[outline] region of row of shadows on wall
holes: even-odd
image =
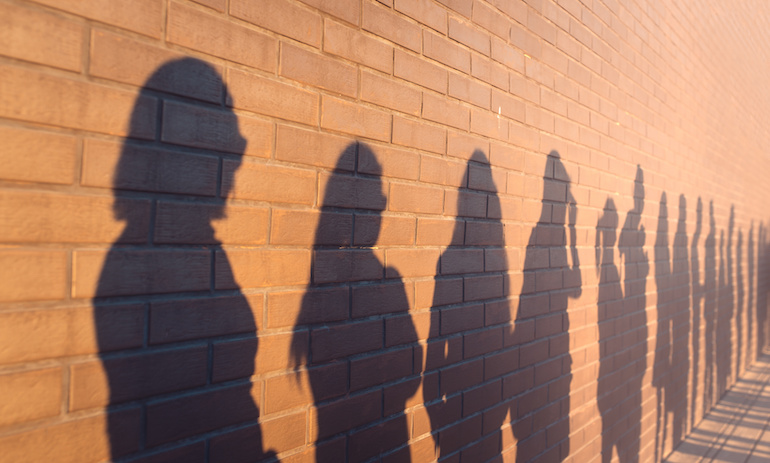
[[[551,153],[546,164],[541,215],[528,240],[520,286],[511,282],[500,200],[485,153],[473,152],[457,195],[457,214],[450,243],[446,243],[436,268],[431,309],[419,315],[421,329],[416,328],[399,270],[384,264],[375,248],[386,203],[377,157],[364,143],[350,145],[341,155],[325,191],[313,247],[311,275],[296,324],[290,354],[299,374],[307,374],[315,403],[316,461],[410,461],[409,439],[429,432],[430,442],[414,452],[422,459],[444,458],[486,462],[506,451],[515,452],[517,461],[558,461],[570,455],[570,395],[573,359],[570,354],[568,301],[581,295],[582,284],[575,226],[578,206],[570,192],[570,179],[557,153]],[[596,402],[601,413],[603,461],[610,461],[614,451],[623,462],[637,459],[642,426],[642,378],[651,365],[657,395],[656,460],[680,441],[689,425],[727,389],[731,375],[732,347],[738,351],[738,364],[751,362],[753,352],[741,359],[742,345],[732,346],[731,322],[737,318],[738,342],[764,323],[764,312],[749,313],[743,326],[745,308],[766,307],[766,294],[752,290],[755,274],[767,266],[752,257],[765,253],[765,230],[748,231],[748,302],[743,291],[743,233],[735,232],[732,212],[727,237],[721,231],[718,248],[713,210],[711,205],[703,266],[699,263],[702,205],[698,198],[698,219],[692,240],[685,235],[686,199],[681,196],[672,252],[669,241],[667,197],[662,195],[653,257],[658,296],[654,365],[647,364],[648,316],[646,294],[651,259],[643,249],[647,233],[641,222],[645,199],[642,167],[637,168],[633,208],[627,212],[618,236],[618,210],[608,198],[596,228],[600,362]],[[164,364],[163,372],[125,358],[115,343],[115,311],[126,286],[137,284],[129,270],[142,252],[170,252],[167,247],[115,244],[107,256],[99,284],[94,318],[110,389],[108,429],[113,459],[173,447],[179,442],[202,442],[206,461],[252,461],[275,458],[275,452],[263,448],[258,408],[250,387],[259,338],[250,302],[237,286],[221,289],[212,282],[215,278],[234,281],[227,257],[214,235],[211,220],[226,217],[225,199],[234,179],[223,178],[217,200],[211,200],[196,236],[205,236],[212,281],[210,291],[195,294],[198,309],[170,311],[146,298],[150,321],[161,320],[167,327],[193,325],[207,303],[228,305],[217,325],[229,327],[240,347],[236,355],[224,359],[225,370],[217,370],[222,357],[213,343],[222,339],[217,332],[200,328],[202,343],[178,336],[184,355]],[[162,66],[147,82],[141,93],[163,98],[166,92],[183,95],[192,78],[224,86],[214,69],[189,58]],[[122,198],[130,196],[138,166],[130,143],[125,144],[114,178],[116,218],[126,221],[125,237],[134,237],[146,223],[135,223]],[[208,127],[232,146],[245,146],[235,116],[222,103],[223,116]],[[405,409],[423,404],[428,420],[409,419]],[[349,227],[352,214],[368,229],[363,240]],[[202,379],[180,396],[174,377],[187,385],[191,374]],[[147,125],[139,108],[131,119],[132,129]],[[141,435],[139,449],[126,441],[138,431]],[[190,269],[181,266],[172,270],[183,281]],[[694,372],[691,391],[687,391],[688,371]],[[146,283],[148,296],[156,292],[151,281]],[[518,311],[508,306],[518,296]],[[239,162],[240,156],[231,155],[228,162]]]

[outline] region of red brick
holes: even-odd
[[[381,348],[383,344],[383,320],[371,320],[326,327],[314,328],[311,333],[311,357],[313,363],[319,363],[354,355],[369,352]]]
[[[106,31],[95,29],[91,31],[91,53],[89,63],[89,74],[116,81],[190,97],[216,103],[220,102],[223,89],[221,76],[222,72],[221,66],[193,59],[185,59],[183,54],[148,44]],[[162,72],[155,72],[162,67]]]
[[[447,71],[439,66],[422,60],[418,57],[398,49],[396,49],[394,55],[394,76],[398,77],[421,86],[434,90],[441,93],[446,93],[447,89]]]
[[[324,12],[355,25],[359,25],[360,11],[359,2],[355,0],[301,0],[302,2],[312,6]]]
[[[416,282],[416,300],[415,304],[417,308],[423,308],[462,302],[463,292],[463,283],[462,278],[441,278],[434,281],[424,282]]]
[[[225,160],[223,164],[224,178],[222,184],[223,191],[230,191],[233,198],[278,202],[279,203],[312,204],[315,200],[315,186],[316,176],[314,172],[295,168],[287,168],[274,165],[249,162],[240,163],[236,161]]]
[[[164,6],[152,0],[141,0],[137,1],[129,0],[87,0],[75,3],[64,0],[41,0],[37,2],[87,18],[156,38],[161,37],[164,20]]]
[[[391,137],[391,117],[388,113],[375,110],[336,98],[324,96],[322,100],[321,127],[326,129],[339,131],[363,137],[388,142]]]
[[[413,115],[418,116],[421,108],[421,100],[422,96],[420,91],[412,87],[399,82],[362,69],[361,76],[361,99],[368,102]]]
[[[133,138],[151,139],[154,137],[156,121],[156,99],[144,96],[137,97],[135,93],[28,70],[5,66],[2,71],[4,75],[0,87],[0,116],[15,119],[50,125],[122,136],[129,135]],[[51,111],[51,107],[62,108],[62,111]],[[129,118],[135,122],[129,126]]]
[[[267,0],[256,3],[245,0],[233,0],[230,5],[230,14],[256,25],[315,47],[320,47],[322,32],[322,19],[320,15],[286,0]]]
[[[522,100],[513,97],[506,92],[502,92],[494,89],[492,92],[491,106],[494,112],[498,114],[521,122],[525,122],[525,104]]]
[[[324,30],[324,41],[323,50],[328,53],[336,55],[386,73],[391,75],[393,68],[393,47],[364,34],[357,30],[332,21],[326,20]]]
[[[314,283],[346,282],[381,279],[384,272],[381,261],[381,251],[347,249],[345,250],[327,250],[315,251],[314,260],[313,279]]]
[[[382,181],[378,178],[357,177],[338,174],[322,173],[320,177],[320,189],[323,194],[323,207],[338,207],[364,209],[380,211],[385,209],[387,199],[383,193]]]
[[[144,338],[145,319],[143,306],[138,304],[133,305],[62,308],[53,310],[48,309],[31,311],[27,310],[6,312],[0,315],[0,336],[8,341],[0,352],[0,364],[7,364],[76,355],[96,353],[141,346]],[[99,340],[94,325],[94,317],[98,317],[99,331]],[[47,288],[48,284],[43,280],[43,285],[35,289]],[[13,294],[5,290],[2,294]]]
[[[472,16],[473,22],[479,25],[488,31],[498,36],[504,40],[508,41],[509,32],[510,28],[508,19],[504,17],[501,13],[497,11],[483,2],[475,1],[474,4]],[[450,24],[450,32],[451,30],[451,22]]]
[[[74,364],[70,368],[70,388],[69,407],[71,411],[117,404],[124,402],[187,389],[206,384],[207,376],[207,347],[195,347],[187,349],[128,356]]]
[[[179,299],[167,301],[152,302],[150,306],[149,341],[153,345],[179,341],[201,339],[239,333],[253,333],[261,326],[263,299],[263,294],[244,296],[222,296],[214,298]]]
[[[439,189],[416,185],[392,183],[389,197],[390,201],[389,210],[400,212],[410,212],[440,214],[443,210],[443,192]]]
[[[448,8],[466,17],[470,19],[473,6],[473,0],[437,0]]]
[[[448,132],[447,147],[447,155],[465,160],[469,160],[479,151],[483,153],[489,152],[489,143],[488,141],[475,136],[460,132]]]
[[[143,200],[121,200],[121,218],[131,224],[130,228],[114,219],[113,200],[107,197],[80,196],[24,191],[6,191],[0,195],[0,209],[7,211],[0,221],[0,238],[5,242],[88,242],[107,243],[114,242],[137,243],[146,242],[149,220],[150,202]]]
[[[350,364],[350,383],[351,391],[355,391],[369,387],[389,382],[412,375],[413,373],[413,367],[412,363],[413,357],[412,347],[399,349],[352,360]]]
[[[400,315],[392,316],[385,318],[385,343],[386,347],[391,347],[403,344],[411,344],[415,342],[415,331],[418,340],[426,340],[438,336],[438,323],[435,322],[439,313],[427,311],[416,313],[407,313]],[[420,351],[415,353],[419,357]]]
[[[500,40],[493,37],[491,43],[491,58],[496,61],[504,65],[509,69],[521,74],[525,73],[525,56],[521,51]]]
[[[127,143],[123,144],[87,138],[84,142],[83,164],[81,179],[81,185],[118,189],[211,196],[216,196],[218,161],[215,157],[157,149]],[[132,203],[121,199],[124,206]]]
[[[522,20],[522,25],[514,23],[511,24],[510,43],[516,47],[524,51],[524,53],[532,57],[539,58],[541,53],[541,46],[540,37],[529,31],[529,29],[525,26],[526,22]],[[527,17],[531,16],[528,12]]]
[[[132,453],[139,449],[140,437],[140,409],[134,408],[108,414],[109,418],[104,414],[67,420],[53,425],[41,427],[0,437],[0,445],[3,449],[3,457],[13,461],[55,461],[64,463],[89,462],[102,461]],[[109,420],[109,430],[107,425]]]
[[[154,453],[150,455],[134,460],[137,463],[205,463],[206,457],[206,446],[204,441],[199,441],[191,444],[158,453]]]
[[[467,182],[467,164],[464,162],[458,162],[450,159],[427,156],[422,156],[420,181],[424,182],[457,187],[465,186],[464,182]],[[460,135],[450,132],[449,140],[452,140],[452,153],[464,154],[463,145],[463,141],[470,141],[474,139],[473,137]]]
[[[216,389],[153,403],[147,407],[147,444],[153,446],[182,439],[223,427],[257,419],[258,411],[254,398],[261,395],[261,383],[253,383]]]
[[[539,105],[540,97],[540,87],[535,81],[528,79],[523,75],[513,72],[510,75],[510,87],[511,91],[525,99]]]
[[[173,2],[169,5],[168,18],[167,40],[178,45],[269,72],[274,72],[276,68],[277,41],[273,38],[240,25],[228,21],[218,16],[212,15],[179,3]]]
[[[392,142],[399,145],[411,147],[439,154],[444,154],[446,150],[446,129],[425,125],[409,119],[394,115],[393,118],[393,131]]]
[[[452,216],[471,217],[482,218],[486,217],[487,211],[487,195],[465,191],[447,190],[445,200],[445,214]]]
[[[80,70],[81,64],[81,55],[84,31],[82,23],[74,22],[44,11],[31,9],[7,3],[4,7],[4,13],[0,21],[0,30],[4,31],[0,38],[0,48],[6,56],[74,71]]]
[[[503,278],[499,275],[484,275],[486,276],[468,277],[465,278],[465,300],[468,301],[489,299],[503,296]]]
[[[448,36],[453,39],[479,52],[488,56],[490,55],[490,38],[488,34],[475,28],[470,24],[452,17],[449,19]]]
[[[483,360],[482,358],[473,361],[456,364],[441,370],[441,395],[450,394],[461,391],[482,382],[483,374]]]
[[[410,245],[414,245],[415,229],[415,218],[373,215],[357,215],[355,222],[355,227],[354,244],[357,246],[387,246]]]
[[[206,6],[220,12],[224,12],[226,8],[227,0],[193,0],[197,3]]]
[[[423,55],[465,73],[470,73],[471,67],[470,52],[463,48],[444,38],[427,30],[423,30]]]
[[[349,430],[382,417],[382,390],[376,390],[364,394],[345,397],[343,399],[315,408],[311,421],[315,425],[311,428],[310,435],[312,439],[321,439],[345,431]],[[324,416],[326,425],[320,430],[318,426],[317,416]],[[328,417],[334,417],[333,421]]]
[[[62,372],[60,368],[50,368],[42,370],[25,371],[0,375],[0,385],[4,392],[4,401],[0,405],[0,425],[6,426],[59,415],[62,401]]]
[[[417,180],[420,169],[420,157],[416,152],[388,146],[376,146],[377,157],[373,156],[359,156],[358,163],[358,172],[367,174],[411,180]]]
[[[358,286],[353,288],[352,293],[352,307],[351,316],[354,318],[363,318],[375,315],[391,314],[409,311],[413,297],[411,289],[404,288],[404,284],[400,282],[374,285]]]
[[[405,14],[417,21],[444,34],[447,32],[447,14],[445,10],[429,0],[394,0],[394,9]]]
[[[232,107],[309,125],[317,125],[320,104],[318,95],[300,88],[264,78],[255,74],[229,69],[227,83],[229,87],[228,104]]]
[[[459,129],[468,130],[469,126],[470,113],[468,108],[454,102],[449,101],[430,92],[426,92],[423,96],[422,113],[423,118],[438,123],[451,126]]]
[[[402,277],[408,278],[434,275],[440,252],[436,249],[390,249],[386,251],[386,259],[388,266],[386,273],[386,278],[398,278],[400,273]]]
[[[350,244],[353,234],[353,216],[349,214],[340,214],[329,212],[320,213],[313,211],[303,211],[291,209],[287,210],[273,209],[270,235],[272,244],[287,245],[307,245],[311,243],[316,246],[323,245],[335,245],[342,246]],[[324,218],[322,229],[318,229],[317,225],[322,214]]]
[[[72,184],[75,177],[76,147],[76,139],[70,136],[46,132],[29,130],[12,127],[0,127],[0,139],[4,140],[4,148],[0,153],[0,162],[4,167],[0,175],[1,179],[15,181],[51,183],[58,184]]]
[[[268,157],[272,149],[273,139],[273,124],[258,119],[245,116],[236,116],[232,113],[227,111],[217,111],[206,109],[196,106],[165,101],[163,111],[162,141],[180,145],[262,157]]]
[[[44,251],[26,250],[5,250],[0,258],[0,282],[0,300],[8,302],[31,300],[62,299],[67,293],[69,280],[67,272],[68,262],[68,256],[64,251],[48,250]]]
[[[211,462],[230,463],[253,461],[255,456],[260,454],[263,449],[255,449],[253,444],[260,441],[266,454],[268,450],[277,453],[284,452],[302,446],[305,440],[304,433],[297,431],[304,429],[306,418],[306,413],[300,412],[262,422],[258,425],[251,426],[214,437],[211,441]]]
[[[232,289],[305,284],[309,282],[310,266],[310,252],[306,250],[276,249],[255,249],[237,250],[233,249],[226,252],[221,250],[216,252],[215,272],[215,288],[220,289]]]
[[[515,372],[518,368],[519,360],[519,353],[518,349],[509,349],[507,350],[493,353],[485,357],[484,362],[485,380],[502,376]]]
[[[409,425],[406,416],[396,416],[396,417],[379,423],[374,426],[354,433],[350,436],[348,445],[349,453],[350,462],[360,462],[365,461],[406,443],[409,439]],[[404,458],[408,458],[407,454]]]
[[[310,130],[306,130],[278,124],[276,147],[276,159],[305,164],[333,168],[337,170],[353,171],[355,167],[355,159],[353,155],[356,145],[354,141],[349,138],[326,134]]]
[[[362,25],[363,29],[371,32],[378,36],[385,38],[395,43],[410,49],[416,52],[420,52],[422,43],[420,28],[418,25],[406,20],[391,10],[383,7],[372,2],[364,2]]]
[[[471,109],[471,124],[470,128],[471,132],[490,137],[499,140],[506,140],[508,137],[508,121],[502,118],[498,115],[475,109]]]
[[[154,243],[199,244],[215,244],[219,243],[253,245],[265,244],[267,240],[268,224],[268,213],[267,209],[233,205],[226,206],[219,204],[211,205],[164,201],[159,201],[156,207],[156,213],[153,239]],[[227,219],[221,220],[222,216]]]
[[[454,73],[449,73],[449,79],[448,94],[451,96],[475,105],[485,109],[490,108],[490,87],[486,86],[467,76]]]
[[[344,395],[347,391],[348,383],[348,362],[337,362],[308,369],[302,374],[294,372],[283,375],[270,377],[266,381],[266,412],[271,413],[313,403],[315,401],[319,402]],[[308,383],[312,380],[312,386]]]
[[[435,245],[442,246],[462,244],[464,236],[464,222],[453,220],[419,218],[417,228],[417,246],[430,245]],[[457,230],[458,226],[461,229]]]
[[[280,70],[280,75],[285,77],[333,92],[353,97],[357,94],[358,76],[356,68],[352,66],[319,54],[314,53],[287,43],[282,43],[281,47]]]
[[[455,308],[445,308],[441,310],[441,322],[440,329],[441,335],[449,335],[480,328],[483,326],[483,316],[484,308],[482,304],[476,305],[467,305]]]
[[[472,76],[498,88],[504,91],[508,91],[509,87],[509,72],[505,67],[495,62],[484,56],[472,52],[471,57],[471,74]]]
[[[484,253],[482,249],[470,249],[464,248],[456,249],[450,248],[445,250],[441,257],[441,274],[445,275],[471,273],[478,273],[483,272],[484,262]]]
[[[343,320],[348,318],[350,305],[349,288],[335,288],[325,289],[319,288],[299,291],[269,293],[267,303],[267,324],[269,328],[311,324]]]

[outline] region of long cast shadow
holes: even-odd
[[[699,378],[701,342],[700,343],[701,331],[703,288],[700,279],[699,245],[702,226],[702,201],[699,196],[697,204],[695,231],[691,243],[691,284],[692,288],[691,292],[692,298],[692,336],[691,340],[692,364],[693,377],[692,378],[690,416],[690,423],[694,426],[698,417],[696,413],[697,405],[700,399],[698,395],[699,385],[703,382]]]
[[[674,372],[672,368],[673,324],[674,313],[671,298],[673,282],[671,273],[671,259],[668,241],[668,220],[667,199],[665,191],[660,198],[658,224],[654,249],[656,290],[657,296],[657,323],[656,344],[653,368],[653,384],[656,388],[657,404],[656,453],[656,461],[660,461],[666,449],[666,440],[669,410],[667,406],[672,394],[671,381]]]
[[[613,305],[614,311],[604,310],[599,320],[600,364],[597,385],[597,398],[602,420],[602,462],[610,462],[615,450],[621,462],[634,461],[639,456],[641,429],[642,378],[646,369],[647,342],[646,281],[649,271],[648,255],[643,248],[645,241],[645,230],[641,222],[641,215],[644,209],[644,183],[642,167],[637,167],[634,189],[634,207],[628,212],[618,240],[618,246],[623,265],[623,293],[622,304]],[[626,426],[620,425],[625,418]]]
[[[352,143],[339,156],[335,170],[327,180],[314,240],[310,283],[304,295],[291,346],[291,354],[296,367],[306,368],[315,407],[315,423],[314,432],[316,461],[326,463],[370,460],[400,446],[400,452],[389,457],[410,462],[409,449],[404,447],[409,439],[409,423],[405,414],[406,402],[419,389],[421,349],[409,310],[409,304],[403,282],[397,270],[383,265],[383,256],[376,248],[387,199],[383,191],[382,168],[372,150],[363,143]]]
[[[705,240],[704,267],[704,308],[703,312],[705,320],[704,365],[703,415],[707,414],[714,402],[716,393],[715,370],[715,334],[717,301],[716,297],[717,291],[716,252],[716,227],[714,213],[713,200],[709,205],[709,231]]]
[[[688,373],[691,367],[690,359],[691,355],[689,341],[691,333],[691,313],[692,309],[690,295],[690,274],[688,250],[686,200],[683,194],[679,196],[679,215],[673,243],[672,267],[674,292],[672,292],[674,316],[672,320],[672,375],[670,389],[666,396],[666,407],[667,413],[672,413],[672,449],[677,447],[686,434],[687,416]]]
[[[528,240],[524,262],[522,289],[512,337],[520,345],[519,374],[526,374],[530,387],[519,399],[516,414],[512,409],[513,431],[517,441],[516,462],[530,461],[545,449],[546,438],[549,447],[560,445],[559,453],[550,456],[563,460],[569,455],[570,411],[570,392],[572,377],[572,358],[570,353],[568,301],[580,297],[582,290],[582,279],[577,248],[577,203],[570,190],[571,180],[558,152],[552,151],[549,155],[543,177],[542,209],[539,219]],[[535,414],[549,409],[553,422],[542,423],[534,419]],[[538,371],[551,371],[541,376]]]
[[[212,221],[226,218],[226,200],[246,143],[239,131],[237,118],[225,105],[228,91],[217,71],[204,62],[189,58],[170,62],[159,68],[143,86],[132,115],[129,138],[145,138],[155,130],[155,138],[141,143],[124,141],[113,177],[115,217],[127,224],[105,258],[97,288],[94,318],[103,367],[109,386],[108,430],[112,460],[126,454],[125,439],[135,431],[126,427],[133,410],[140,411],[144,418],[144,449],[186,441],[177,458],[194,458],[184,450],[205,452],[204,443],[211,460],[252,461],[274,456],[263,452],[258,407],[251,393],[257,347],[256,325],[250,304],[235,282],[226,254],[214,232]],[[197,145],[226,146],[228,168],[217,191],[217,157],[167,150],[166,137],[183,124],[193,124],[213,130],[195,134]],[[137,308],[149,314],[149,337],[135,350],[114,355],[109,352],[120,347],[121,331],[131,329],[133,325],[121,322],[115,311]],[[155,220],[151,222],[135,208],[143,200],[130,192],[145,191],[198,196],[204,198],[197,209],[193,203],[152,199]],[[169,98],[170,94],[196,98],[203,92],[219,96],[219,102],[210,111],[196,112]],[[163,118],[155,128],[146,104],[153,97],[163,106]],[[235,433],[213,436],[212,431],[238,425]],[[162,293],[184,293],[171,301],[151,297]],[[232,356],[222,359],[226,340],[231,340]],[[129,305],[119,306],[123,296],[134,296]]]

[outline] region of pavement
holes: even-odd
[[[748,370],[683,442],[664,461],[670,463],[727,462],[732,463],[770,463],[770,352],[765,352]]]

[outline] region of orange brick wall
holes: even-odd
[[[672,450],[759,354],[765,343],[770,267],[768,223],[770,10],[766,2],[599,0],[0,0],[0,462],[243,462],[275,457],[286,462],[566,461],[571,462],[658,461]]]

